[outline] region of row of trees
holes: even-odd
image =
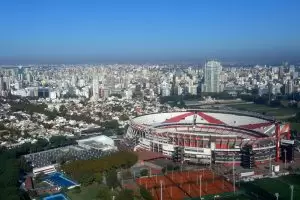
[[[19,170],[20,168],[18,160],[13,156],[15,156],[13,152],[8,152],[4,150],[1,150],[0,157],[0,199],[16,200],[20,199],[18,195],[19,193],[17,184],[19,179]]]
[[[137,155],[131,152],[117,152],[110,155],[97,160],[80,160],[71,162],[66,164],[62,166],[62,170],[73,177],[75,179],[82,177],[82,174],[95,175],[93,174],[107,172],[113,170],[115,170],[121,168],[128,168],[135,164],[137,161]]]
[[[12,112],[16,112],[21,111],[27,113],[31,115],[34,113],[39,113],[43,114],[47,116],[49,120],[51,120],[55,119],[58,115],[59,114],[57,110],[55,109],[52,111],[48,110],[46,104],[33,104],[27,101],[23,101],[17,102],[11,101],[10,104],[11,108],[10,108]]]
[[[26,143],[17,148],[21,150],[17,151],[18,154],[20,151],[20,155],[19,153],[18,156],[30,153],[33,153],[50,149],[55,148],[66,146],[70,145],[77,144],[76,140],[72,138],[68,138],[65,136],[52,136],[49,140],[41,138],[37,139],[37,142],[33,144],[31,143]]]
[[[130,200],[134,199],[141,200],[151,200],[153,199],[150,193],[143,187],[140,188],[139,193],[134,191],[122,188],[117,175],[117,170],[122,168],[123,169],[127,169],[137,162],[137,157],[135,153],[129,152],[118,152],[102,158],[98,160],[88,160],[74,161],[67,163],[62,166],[63,171],[70,175],[80,183],[82,187],[85,187],[93,184],[97,184],[98,189],[99,188],[95,199],[107,200],[111,200],[114,195],[116,200]],[[74,193],[81,193],[81,188],[75,188]]]
[[[28,148],[24,148],[24,144],[20,147],[12,149],[8,149],[1,147],[0,150],[0,199],[11,200],[28,199],[28,195],[27,194],[20,191],[19,188],[20,185],[19,182],[20,179],[24,173],[24,171],[30,170],[30,168],[27,164],[22,158],[21,160],[21,156],[28,153]]]
[[[117,189],[118,185],[119,187],[120,185],[117,178],[116,173],[110,171],[106,179],[108,182],[104,184],[102,181],[98,182],[95,180],[93,183],[90,178],[88,184],[88,185],[95,184],[97,184],[98,191],[95,197],[95,199],[104,200],[112,200],[114,195],[116,200],[130,200],[134,199],[139,200],[153,200],[153,198],[151,194],[145,187],[141,186],[139,189],[139,194],[138,191],[134,192],[134,191],[123,188],[124,189]],[[72,193],[80,195],[81,191],[82,192],[80,187],[77,187],[72,190]],[[82,187],[88,186],[86,184],[82,184]],[[112,175],[109,174],[114,174],[112,178]]]

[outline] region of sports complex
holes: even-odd
[[[183,150],[184,161],[195,163],[200,163],[207,164],[211,163],[222,164],[241,164],[243,151],[246,148],[251,148],[253,152],[255,164],[267,162],[272,158],[279,162],[280,154],[280,140],[290,140],[290,124],[280,122],[271,117],[249,112],[241,112],[229,110],[205,110],[200,109],[196,110],[186,110],[178,112],[160,113],[150,114],[137,117],[130,121],[126,136],[136,141],[135,150],[144,150],[158,152],[170,157],[174,154],[175,149],[179,147]]]
[[[233,192],[234,188],[232,184],[224,179],[224,177],[218,176],[211,170],[196,170],[194,171],[188,171],[169,173],[161,176],[143,177],[137,179],[137,184],[144,186],[151,194],[154,198],[158,200],[162,199],[171,200],[179,200],[205,196],[209,195],[213,195],[231,192]]]

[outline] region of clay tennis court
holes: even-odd
[[[163,200],[181,200],[185,198],[192,197],[196,197],[214,194],[220,194],[226,192],[232,192],[233,188],[232,184],[228,182],[222,177],[215,175],[212,171],[208,170],[201,170],[197,171],[170,172],[165,175],[160,176],[144,177],[137,179],[137,184],[142,185],[149,190],[155,200],[161,200],[161,183],[162,185],[162,194]],[[199,182],[201,178],[201,183]]]

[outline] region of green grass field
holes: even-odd
[[[81,186],[81,191],[80,193],[76,193],[74,189],[72,191],[72,189],[67,192],[68,197],[72,200],[95,200],[98,192],[98,188],[99,188],[98,184],[94,184],[84,187],[86,186]]]
[[[288,108],[270,107],[266,105],[254,104],[237,104],[233,105],[230,105],[228,106],[239,110],[241,110],[250,111],[268,115],[271,116],[278,117],[276,118],[281,118],[285,116],[289,116],[295,114],[300,110],[298,109]]]
[[[288,175],[290,176],[285,176],[277,178],[272,178],[260,179],[253,182],[253,184],[259,187],[270,194],[275,196],[275,193],[279,193],[279,199],[282,200],[290,200],[290,193],[291,195],[290,185],[294,185],[294,198],[292,199],[296,200],[300,199],[300,176],[298,175]]]
[[[220,200],[253,200],[251,199],[255,200],[254,199],[249,197],[249,196],[242,194],[240,195],[229,197],[220,198]]]
[[[291,128],[297,130],[299,133],[300,131],[300,123],[289,123],[291,124]]]

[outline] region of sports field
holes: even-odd
[[[81,192],[76,192],[76,190],[68,190],[67,193],[68,197],[72,200],[90,200],[97,199],[97,195],[99,190],[99,185],[95,183],[94,184],[87,186],[81,186],[80,188]]]
[[[250,111],[268,115],[271,116],[278,117],[276,118],[281,118],[285,116],[291,116],[299,111],[299,109],[291,108],[272,107],[266,105],[256,104],[236,104],[234,105],[230,105],[228,106],[239,110],[241,110]]]
[[[266,198],[269,199],[271,198],[276,199],[275,197],[275,193],[279,193],[279,200],[290,200],[291,198],[291,191],[290,186],[292,185],[294,186],[293,199],[296,200],[300,199],[300,175],[290,175],[288,176],[284,176],[277,178],[270,178],[260,179],[245,185],[245,189],[251,190],[251,192],[255,195],[261,195]]]
[[[197,171],[189,171],[169,173],[163,176],[144,177],[137,179],[137,184],[142,185],[148,189],[154,198],[158,200],[160,199],[161,191],[161,183],[162,185],[162,194],[164,200],[181,200],[185,198],[189,198],[209,195],[214,194],[220,194],[226,192],[232,192],[233,188],[232,184],[228,182],[221,177],[214,175],[213,171],[207,170],[201,170]]]

